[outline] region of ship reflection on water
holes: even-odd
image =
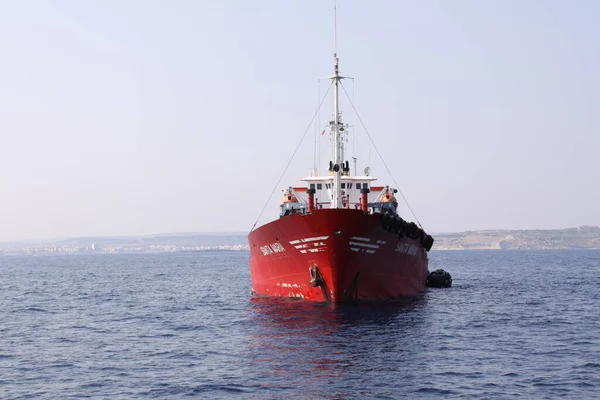
[[[323,329],[332,330],[342,327],[350,327],[357,324],[361,326],[368,324],[378,325],[384,327],[397,322],[397,317],[421,310],[426,305],[426,296],[407,297],[391,301],[377,301],[335,304],[303,301],[295,299],[277,298],[254,296],[250,300],[250,308],[258,322],[294,329],[306,329],[309,325],[314,327],[318,326]]]
[[[419,296],[388,302],[375,302],[334,305],[276,298],[252,297],[248,305],[253,333],[248,341],[248,359],[252,373],[260,385],[268,385],[270,389],[291,390],[303,390],[297,394],[304,398],[346,398],[368,393],[369,384],[377,374],[396,373],[403,368],[404,361],[418,357],[426,349],[421,348],[427,327],[426,296]],[[406,371],[402,379],[411,379],[412,371]]]

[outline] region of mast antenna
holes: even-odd
[[[334,0],[334,53],[337,54],[337,0]]]
[[[334,0],[334,45],[335,49],[334,58],[334,69],[333,74],[328,78],[332,80],[333,96],[333,117],[330,123],[330,131],[332,134],[333,151],[332,170],[333,175],[332,190],[332,208],[342,208],[341,179],[344,169],[344,127],[342,126],[339,99],[339,91],[340,81],[345,78],[339,74],[339,59],[337,53],[337,1]]]

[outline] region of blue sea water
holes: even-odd
[[[430,269],[443,268],[451,272],[455,281],[451,289],[432,289],[414,299],[333,307],[293,300],[251,297],[247,252],[221,252],[121,255],[81,255],[32,257],[0,256],[0,399],[104,398],[108,399],[155,398],[333,399],[468,398],[587,399],[600,397],[600,251],[432,251]]]

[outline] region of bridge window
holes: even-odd
[[[314,189],[313,190],[315,189],[315,184],[313,183],[310,184],[310,189]]]
[[[356,185],[356,189],[361,189],[361,183],[357,183]]]
[[[346,188],[346,184],[345,183],[341,183],[341,188],[344,189]]]
[[[317,189],[320,190],[322,189],[322,184],[320,183],[317,184]]]

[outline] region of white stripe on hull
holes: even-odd
[[[350,241],[349,244],[352,245],[362,247],[370,248],[374,249],[378,249],[379,247],[379,245],[370,244],[358,242]]]
[[[318,237],[315,237],[300,239],[288,242],[291,244],[294,245],[299,243],[310,242],[326,240],[330,237],[328,236],[322,236]]]
[[[376,250],[372,250],[361,248],[354,247],[350,247],[350,250],[356,252],[361,252],[365,253],[372,254],[376,252]]]

